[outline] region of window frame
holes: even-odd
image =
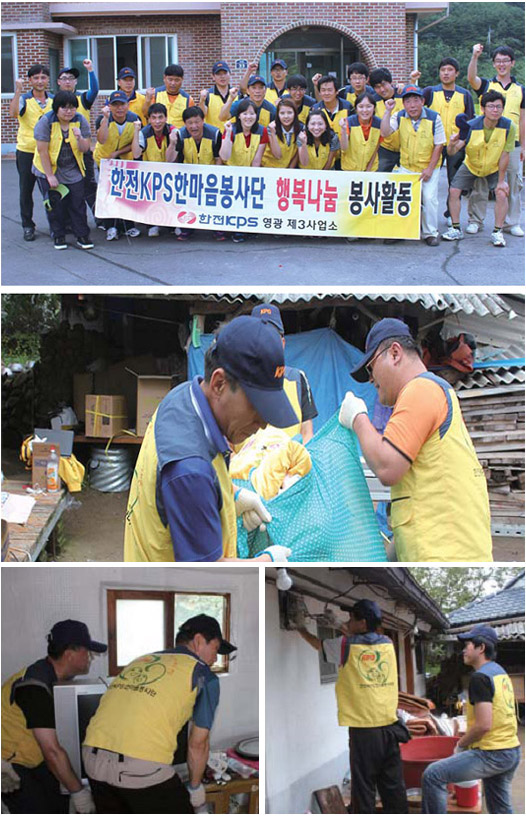
[[[1,92],[1,99],[12,99],[15,94],[15,87],[18,76],[18,46],[16,33],[11,33],[7,32],[2,34],[2,38],[8,38],[11,40],[12,56],[13,82],[13,92]]]
[[[117,38],[136,38],[137,76],[136,90],[144,90],[153,84],[147,84],[144,75],[142,63],[142,42],[151,38],[165,37],[165,54],[167,59],[170,51],[169,41],[172,40],[173,63],[178,63],[178,33],[154,33],[138,34],[134,32],[119,32],[118,34],[82,35],[65,38],[64,43],[64,54],[66,65],[71,65],[71,52],[70,45],[72,41],[87,40],[87,56],[93,63],[94,70],[99,79],[98,55],[94,56],[93,41],[111,38],[113,42],[113,59],[115,70],[115,86],[110,89],[101,88],[98,94],[107,95],[117,89]]]
[[[230,641],[231,594],[226,592],[183,590],[112,589],[108,588],[106,592],[108,639],[108,672],[110,677],[117,676],[125,666],[117,664],[117,600],[154,600],[163,602],[164,638],[164,649],[171,649],[175,642],[175,627],[174,610],[175,600],[178,595],[213,596],[218,596],[224,599],[224,620],[221,628],[224,640]],[[224,674],[229,672],[229,656],[225,655],[223,666],[215,665],[211,668],[216,674]]]

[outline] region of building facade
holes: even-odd
[[[115,88],[117,71],[127,65],[137,71],[139,89],[162,84],[162,68],[169,63],[180,63],[185,69],[184,88],[197,99],[202,88],[210,85],[210,68],[217,59],[227,60],[232,70],[233,83],[239,82],[249,61],[260,60],[260,72],[268,77],[271,61],[277,58],[285,59],[291,72],[305,74],[309,80],[317,72],[333,74],[344,84],[347,65],[360,59],[370,67],[389,66],[396,80],[404,81],[415,64],[418,20],[423,16],[447,10],[448,2],[341,2],[331,3],[291,2],[260,2],[252,2],[80,2],[60,3],[6,2],[2,4],[2,142],[4,150],[13,149],[16,138],[17,122],[9,117],[8,108],[17,77],[27,80],[27,68],[36,61],[50,66],[52,92],[59,68],[65,65],[77,66],[81,72],[77,90],[86,89],[87,79],[81,60],[88,57],[92,60],[100,81],[100,95],[92,111],[93,118],[99,113],[107,95]]]

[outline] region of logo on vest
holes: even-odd
[[[166,673],[166,669],[159,656],[149,655],[141,658],[131,665],[124,669],[124,671],[118,677],[135,686],[143,686],[152,684],[160,680]]]
[[[386,685],[389,675],[389,663],[386,659],[382,659],[381,653],[370,648],[362,651],[358,657],[358,668],[361,675],[367,682],[377,685]]]
[[[515,697],[513,687],[510,678],[506,676],[502,681],[502,692],[505,704],[508,710],[510,710],[515,714]]]

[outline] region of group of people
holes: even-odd
[[[466,233],[475,234],[483,227],[489,193],[495,195],[495,225],[490,239],[497,248],[506,246],[503,230],[523,237],[520,221],[521,170],[524,159],[524,88],[512,74],[516,59],[510,46],[500,46],[491,54],[496,74],[491,80],[477,76],[477,63],[484,47],[476,44],[468,69],[468,79],[480,102],[480,115],[476,115],[472,93],[456,84],[461,67],[454,57],[445,57],[438,66],[439,84],[422,88],[417,85],[421,72],[411,72],[410,83],[395,83],[388,68],[370,69],[359,61],[348,67],[348,84],[341,88],[335,76],[316,74],[312,79],[315,97],[307,95],[308,81],[303,75],[288,75],[285,61],[276,58],[271,67],[271,83],[258,73],[258,63],[249,63],[239,87],[232,85],[229,65],[220,59],[212,67],[212,87],[201,90],[198,102],[183,88],[184,70],[178,63],[165,67],[162,86],[137,92],[135,70],[126,66],[119,71],[116,86],[95,122],[96,146],[91,152],[90,112],[100,88],[90,60],[83,61],[89,77],[89,89],[81,94],[75,92],[79,73],[76,67],[63,67],[56,78],[59,91],[53,96],[48,93],[49,69],[37,63],[27,71],[31,89],[23,94],[23,81],[17,80],[9,114],[18,118],[17,165],[20,182],[20,210],[25,241],[35,239],[32,192],[37,181],[43,195],[55,248],[67,248],[67,233],[72,232],[80,249],[91,249],[86,206],[95,211],[96,169],[102,159],[128,159],[172,163],[352,171],[417,173],[422,183],[421,238],[430,246],[439,245],[438,190],[440,167],[446,163],[449,189],[445,215],[448,227],[442,238],[449,241],[461,241],[460,200],[462,193],[470,193]],[[123,234],[133,238],[141,233],[134,223],[120,218],[95,220],[110,242]],[[193,232],[186,228],[174,228],[178,241],[187,240]],[[148,236],[159,236],[159,226],[149,226]],[[244,235],[234,231],[232,241],[243,242]],[[217,240],[227,239],[223,230],[213,232]]]
[[[237,446],[267,424],[284,429],[307,445],[313,433],[312,421],[317,415],[313,392],[304,371],[285,365],[283,324],[278,306],[271,304],[255,305],[251,315],[241,315],[221,327],[205,356],[204,377],[199,376],[172,389],[162,401],[147,428],[136,465],[126,513],[124,559],[131,562],[214,561],[237,558],[237,517],[241,517],[248,532],[273,521],[268,508],[254,490],[235,487],[229,474],[230,456]],[[394,557],[401,561],[493,561],[489,501],[485,477],[463,420],[457,396],[449,383],[426,369],[419,346],[405,322],[388,317],[374,324],[367,337],[363,356],[350,371],[358,382],[370,380],[377,390],[379,403],[394,409],[382,435],[369,419],[366,403],[352,392],[347,392],[339,412],[340,425],[356,434],[368,466],[391,491],[391,524],[394,536]],[[284,561],[295,556],[282,540],[257,554],[258,562]]]

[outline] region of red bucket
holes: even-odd
[[[478,781],[470,781],[454,785],[454,789],[458,806],[464,808],[473,808],[477,806],[478,802]]]
[[[458,737],[440,736],[426,736],[411,739],[408,743],[400,745],[401,756],[403,764],[403,770],[406,789],[413,788],[421,788],[421,781],[422,773],[429,764],[438,760],[451,756],[458,741]]]

